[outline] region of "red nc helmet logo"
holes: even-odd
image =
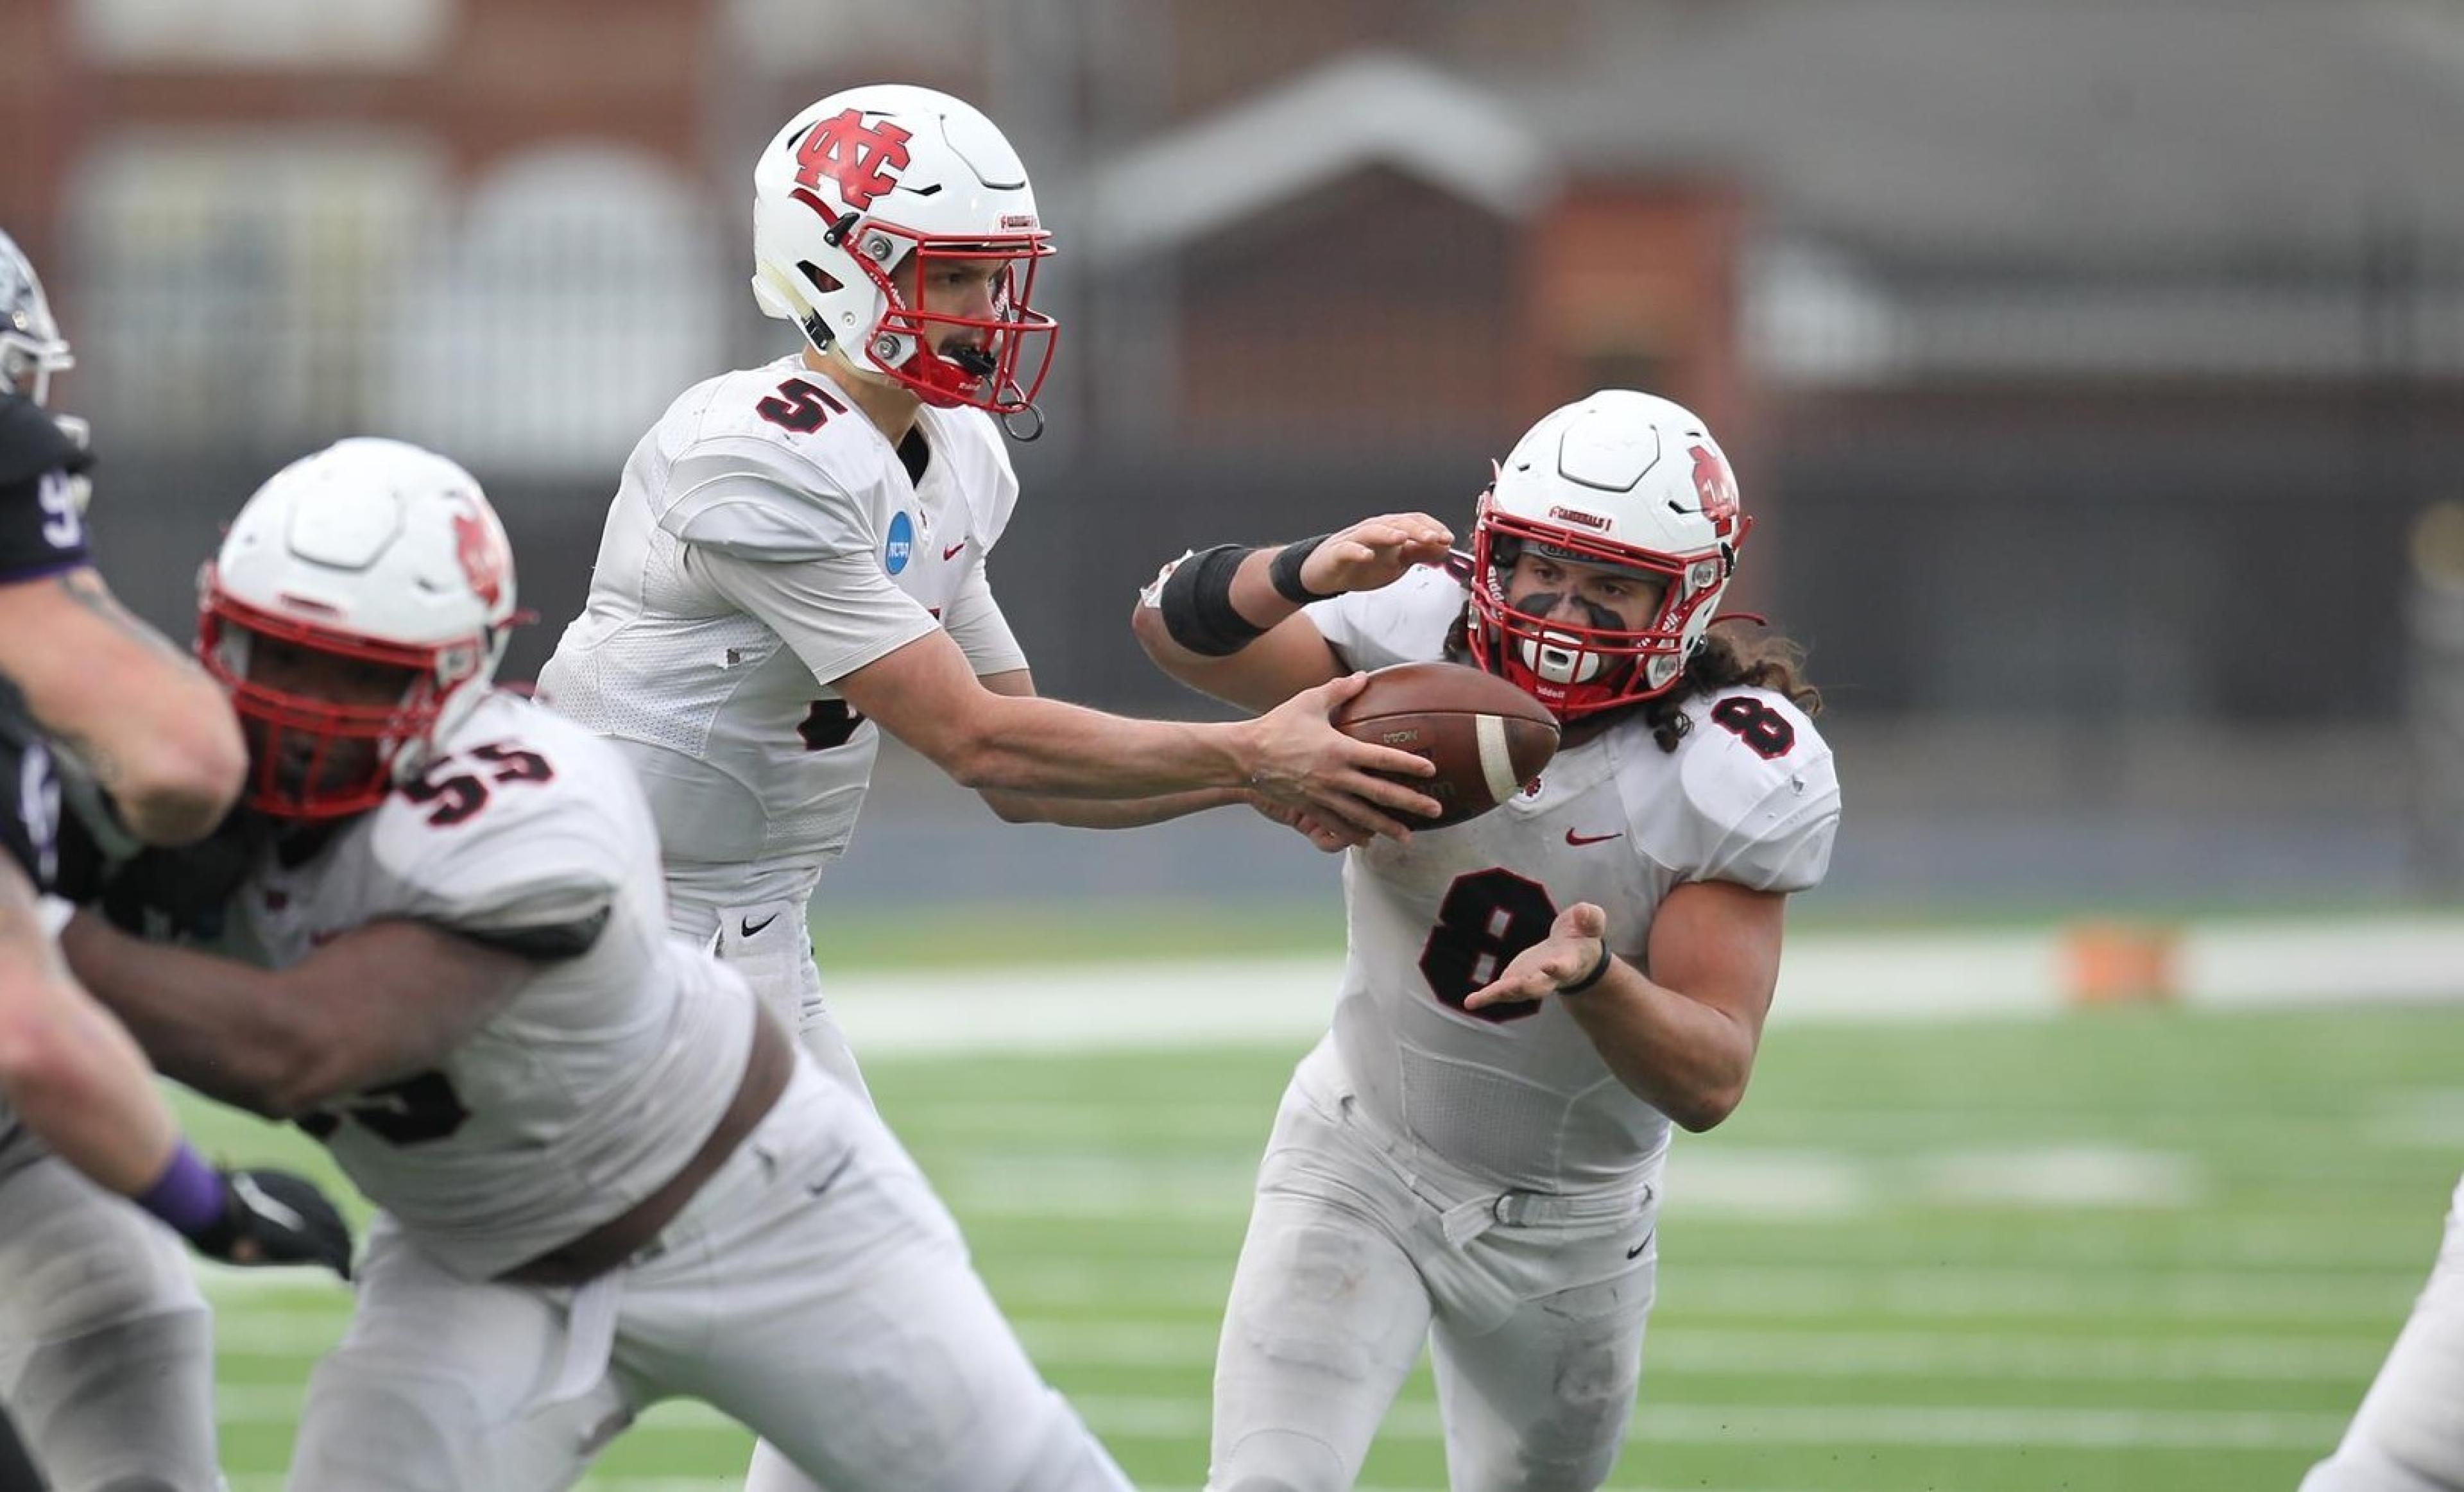
[[[1725,538],[1731,534],[1739,509],[1739,501],[1732,474],[1724,459],[1707,446],[1691,447],[1693,461],[1692,474],[1702,513],[1713,522],[1716,531]]]
[[[851,107],[812,126],[796,148],[798,184],[816,189],[826,177],[846,203],[857,209],[869,208],[875,199],[897,185],[894,173],[906,169],[912,158],[908,145],[913,132],[889,121],[868,126],[859,111]]]
[[[492,609],[500,603],[507,560],[489,526],[474,513],[460,510],[452,516],[457,558],[472,589]]]

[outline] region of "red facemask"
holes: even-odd
[[[1573,530],[1491,512],[1485,494],[1475,534],[1470,583],[1471,616],[1466,638],[1476,662],[1531,694],[1564,722],[1663,694],[1681,680],[1688,647],[1684,634],[1698,610],[1716,600],[1716,587],[1686,583],[1697,565],[1730,566],[1728,559],[1683,559],[1610,543]],[[1657,612],[1638,630],[1606,629],[1518,610],[1504,588],[1524,543],[1543,543],[1573,561],[1640,572],[1662,582],[1662,595]],[[1651,680],[1655,659],[1674,660],[1656,685]]]
[[[1000,261],[990,315],[978,318],[932,312],[909,305],[891,274],[863,252],[851,256],[885,296],[886,308],[869,336],[913,338],[913,347],[907,360],[887,369],[888,375],[936,407],[977,407],[1001,416],[1028,410],[1050,367],[1057,341],[1058,322],[1032,306],[1037,263],[1053,252],[1046,233],[1039,230],[1014,238],[958,243],[922,236],[896,226],[869,220],[849,235],[857,239],[876,232],[909,240],[918,286],[928,285],[936,263]],[[968,346],[947,356],[936,349],[955,333],[967,334]],[[878,365],[860,359],[858,366]]]
[[[309,821],[341,818],[371,810],[394,789],[396,760],[407,747],[428,741],[448,700],[474,677],[487,649],[482,637],[431,647],[383,643],[253,607],[224,593],[209,572],[200,615],[196,651],[207,671],[228,691],[252,754],[246,806],[275,817]],[[253,682],[243,674],[248,643],[261,637],[360,661],[400,667],[413,674],[402,699],[391,705],[352,705],[298,694]]]

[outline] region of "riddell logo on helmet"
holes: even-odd
[[[1000,224],[1004,230],[1032,230],[1038,227],[1036,215],[1029,213],[1005,213],[1001,215]]]
[[[1608,517],[1560,506],[1553,506],[1550,511],[1550,518],[1570,523],[1600,532],[1607,532],[1612,526],[1612,520]]]
[[[897,184],[895,174],[910,165],[912,131],[888,121],[867,126],[860,110],[849,108],[810,127],[796,149],[798,184],[816,189],[825,177],[834,185],[840,197],[853,208],[864,209]]]

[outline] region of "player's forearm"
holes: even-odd
[[[1163,580],[1143,589],[1132,615],[1133,635],[1158,669],[1184,685],[1218,699],[1259,713],[1270,710],[1302,690],[1322,683],[1340,671],[1314,627],[1296,621],[1303,605],[1275,589],[1270,576],[1276,550],[1249,551],[1234,570],[1222,598],[1238,619],[1245,642],[1227,634],[1205,646],[1231,651],[1199,651],[1175,635],[1176,625],[1167,618]],[[1182,626],[1192,625],[1185,597]],[[1196,632],[1212,634],[1215,627],[1199,625]],[[1181,563],[1203,563],[1194,558]]]
[[[274,973],[216,955],[149,944],[111,928],[90,913],[79,913],[62,934],[60,945],[77,977],[127,1028],[160,1071],[211,1097],[269,1117],[287,1117],[314,1104],[300,1096],[297,1075],[306,1064],[297,1031],[301,1012]]]
[[[940,764],[966,787],[1037,797],[1113,801],[1153,799],[1208,789],[1244,789],[1251,770],[1250,723],[1205,724],[1130,719],[1044,698],[997,696]]]
[[[988,789],[981,796],[1005,823],[1043,823],[1089,829],[1115,829],[1144,826],[1223,806],[1247,803],[1249,795],[1241,789],[1211,788],[1133,800],[1112,801],[1035,796]]]
[[[1177,682],[1214,698],[1253,712],[1267,712],[1303,690],[1327,681],[1341,671],[1321,637],[1307,621],[1289,618],[1234,654],[1209,658],[1176,644],[1157,608],[1142,603],[1133,612],[1132,631],[1155,665]]]
[[[174,1121],[142,1056],[126,1032],[75,985],[33,914],[31,896],[0,909],[0,1093],[29,1130],[69,1163],[106,1187],[130,1196],[140,1195],[161,1175],[178,1137]]]
[[[33,1032],[17,1031],[0,1039],[0,1090],[24,1125],[56,1154],[99,1184],[128,1196],[141,1196],[162,1174],[179,1137],[175,1122],[133,1040],[106,1012],[81,998],[60,1018]]]
[[[1743,1101],[1759,1037],[1729,1014],[1657,983],[1623,959],[1617,959],[1596,987],[1560,999],[1626,1087],[1688,1130],[1699,1132],[1717,1126]]]
[[[56,576],[0,588],[0,669],[18,684],[37,719],[75,754],[112,797],[130,833],[148,844],[180,845],[201,838],[221,822],[241,785],[247,758],[235,717],[219,689],[197,666],[119,604],[96,572],[81,567]]]

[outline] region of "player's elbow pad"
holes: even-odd
[[[1172,641],[1187,651],[1205,657],[1224,657],[1236,654],[1266,631],[1242,615],[1231,602],[1232,581],[1250,550],[1239,544],[1224,544],[1185,556],[1172,567],[1156,589],[1156,605]]]

